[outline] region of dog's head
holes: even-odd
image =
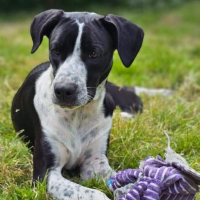
[[[52,99],[54,103],[60,105],[61,107],[74,108],[84,105],[91,101],[97,94],[97,89],[107,78],[112,66],[112,59],[114,50],[117,49],[120,57],[123,63],[126,67],[130,66],[139,51],[142,44],[144,34],[141,28],[121,17],[112,15],[102,16],[94,13],[80,12],[65,12],[61,10],[48,10],[36,16],[33,21],[31,27],[31,33],[33,44],[32,53],[34,53],[40,45],[45,34],[49,39],[49,57],[53,69],[52,94]]]

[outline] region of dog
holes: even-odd
[[[108,200],[105,194],[97,190],[87,188],[70,181],[64,178],[61,173],[61,169],[71,170],[78,167],[83,181],[99,175],[107,180],[117,173],[110,166],[106,157],[109,141],[109,136],[112,124],[112,117],[114,109],[118,106],[122,109],[122,112],[129,114],[142,111],[142,102],[140,98],[132,89],[125,87],[120,88],[106,80],[111,70],[113,63],[113,53],[117,49],[122,62],[125,67],[129,67],[137,55],[142,45],[144,34],[143,30],[138,26],[119,16],[111,15],[111,14],[104,16],[93,13],[83,12],[65,12],[61,10],[52,9],[41,13],[35,17],[31,25],[31,34],[33,42],[32,53],[36,51],[42,42],[44,36],[49,37],[49,62],[41,64],[32,70],[14,97],[11,110],[12,120],[15,129],[33,151],[33,182],[38,181],[42,181],[47,174],[47,190],[51,197],[61,200],[75,199],[82,200]]]

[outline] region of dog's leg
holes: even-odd
[[[61,172],[61,167],[57,167],[49,172],[48,176],[48,180],[47,189],[50,194],[50,195],[52,198],[56,198],[60,200],[109,200],[106,196],[106,195],[99,191],[94,189],[87,188],[72,182],[62,177]]]
[[[108,162],[107,156],[99,154],[94,154],[89,158],[85,160],[81,167],[81,175],[83,180],[86,180],[93,177],[98,176],[103,177],[106,181],[111,177],[113,177],[116,173],[110,166]]]
[[[123,86],[125,87],[120,87],[109,82],[107,82],[106,87],[107,93],[110,94],[116,106],[119,106],[122,112],[121,113],[122,118],[133,118],[133,114],[135,113],[142,112],[143,108],[143,104],[141,98],[135,93],[135,89],[133,87],[129,87]]]
[[[36,139],[35,141],[35,145],[33,155],[33,182],[34,184],[37,180],[38,181],[42,182],[45,177],[46,174],[48,170],[49,169],[55,165],[54,162],[54,156],[51,152],[51,149],[49,144],[47,143],[49,142],[44,141],[43,134],[42,132],[40,135],[41,136],[40,139]]]
[[[102,177],[107,180],[111,177],[115,175],[116,173],[110,166],[108,162],[108,160],[106,156],[106,149],[105,145],[103,146],[101,142],[98,140],[91,145],[88,148],[85,152],[84,156],[83,160],[84,159],[80,169],[81,171],[81,178],[84,180],[100,175]]]
[[[174,90],[168,89],[151,89],[140,87],[136,87],[135,85],[134,90],[135,88],[135,92],[137,95],[144,94],[145,94],[149,96],[153,96],[157,95],[168,96],[172,95],[174,92]]]

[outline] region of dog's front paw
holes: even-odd
[[[54,187],[53,186],[50,192],[49,190],[50,196],[51,198],[55,198],[59,200],[110,200],[105,194],[97,190],[84,187],[80,186],[70,187],[63,189],[65,188],[59,188],[59,186],[56,186],[54,191]]]
[[[79,199],[82,200],[82,199],[87,200],[110,200],[105,194],[99,191],[94,189],[90,189],[86,188],[83,192],[79,193],[80,195],[78,199],[79,200]]]

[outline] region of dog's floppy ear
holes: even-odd
[[[130,66],[137,55],[142,45],[144,34],[143,30],[141,28],[125,19],[121,17],[109,14],[103,18],[100,19],[103,24],[105,27],[109,32],[113,38],[116,45],[116,50],[117,48],[120,57],[124,66],[128,67]]]
[[[37,50],[41,43],[44,35],[48,36],[49,34],[53,29],[59,21],[59,20],[64,13],[64,11],[62,10],[51,9],[43,12],[35,16],[35,17],[31,25],[31,30],[30,28],[31,36],[33,41],[33,45],[31,53],[33,53]]]

